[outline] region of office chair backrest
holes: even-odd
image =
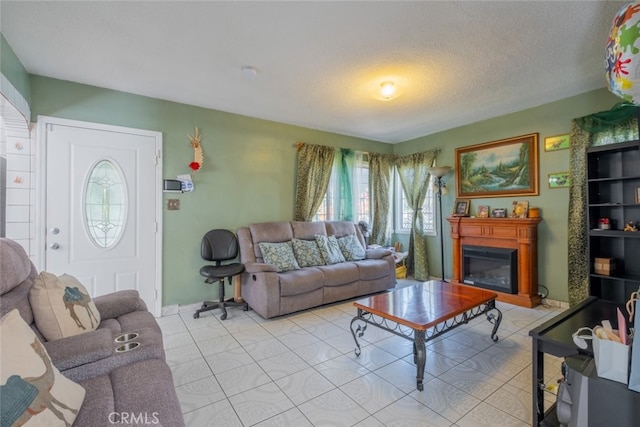
[[[201,257],[208,261],[222,261],[236,258],[238,253],[238,242],[235,234],[229,230],[219,229],[211,230],[204,235],[201,244]]]

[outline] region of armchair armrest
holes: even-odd
[[[93,300],[99,312],[102,319],[112,319],[131,312],[138,311],[147,311],[146,305],[139,295],[138,291],[134,290],[124,290],[93,298]]]
[[[92,331],[43,343],[53,363],[58,369],[62,371],[103,359],[112,355],[114,351],[114,344],[111,330],[107,329],[99,329]]]
[[[365,252],[365,259],[380,259],[384,258],[384,257],[392,254],[391,250],[385,249],[367,249]]]
[[[262,263],[246,263],[245,266],[245,271],[248,273],[271,272],[278,272],[278,268],[275,266],[270,264]]]

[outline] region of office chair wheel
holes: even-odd
[[[227,313],[226,312],[222,314],[220,318],[222,320],[226,320],[227,316]]]
[[[199,317],[199,313],[197,312],[193,314],[193,318],[196,319],[200,318]]]

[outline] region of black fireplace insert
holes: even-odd
[[[517,294],[518,290],[518,276],[517,253],[517,249],[500,248],[480,246],[463,245],[462,276],[462,283],[505,293]]]

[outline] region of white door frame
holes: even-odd
[[[36,194],[38,205],[35,225],[36,230],[37,257],[42,268],[46,270],[46,255],[45,251],[46,233],[46,198],[47,190],[46,186],[47,166],[47,134],[46,130],[48,125],[60,125],[85,128],[113,132],[122,132],[154,138],[156,154],[155,183],[156,202],[155,211],[156,230],[155,237],[155,252],[156,277],[155,288],[157,297],[155,307],[149,307],[150,311],[157,317],[161,316],[162,302],[162,212],[163,201],[162,194],[162,172],[163,168],[162,145],[162,132],[73,120],[39,115],[37,119],[37,150],[38,164],[36,179],[38,183]]]

